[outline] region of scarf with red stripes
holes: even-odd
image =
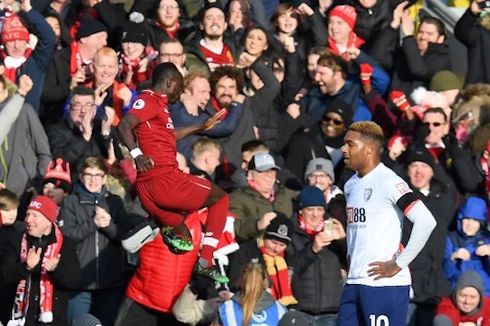
[[[39,298],[40,310],[39,321],[43,323],[49,323],[53,322],[53,293],[54,287],[48,272],[44,267],[42,262],[46,260],[52,259],[58,256],[61,250],[63,242],[63,236],[59,227],[55,224],[53,224],[56,240],[56,242],[48,245],[41,262],[40,281],[39,283],[40,287],[40,300]],[[17,287],[13,310],[13,316],[15,320],[26,316],[28,310],[30,298],[31,274],[27,278],[20,281]],[[25,263],[27,259],[27,254],[29,250],[29,246],[26,233],[24,233],[21,243],[20,258],[21,263]]]

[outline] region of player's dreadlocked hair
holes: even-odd
[[[383,141],[383,130],[379,125],[374,122],[370,121],[359,121],[351,124],[348,130],[360,133],[364,137],[376,141],[381,148]]]

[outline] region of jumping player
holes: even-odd
[[[178,100],[183,90],[183,77],[173,63],[162,63],[156,66],[152,74],[151,89],[143,91],[130,110],[119,123],[118,129],[121,140],[129,149],[135,161],[138,172],[136,183],[138,195],[145,210],[162,226],[162,234],[168,245],[175,250],[184,252],[192,250],[191,234],[184,223],[185,214],[208,206],[209,217],[206,223],[201,255],[196,267],[197,273],[211,278],[221,283],[225,283],[229,280],[220,274],[213,265],[213,253],[223,232],[229,204],[228,195],[220,188],[206,179],[186,174],[179,170],[176,161],[176,140],[196,132],[210,129],[218,122],[223,110],[208,119],[204,124],[191,126],[176,130],[173,125],[167,103],[172,103]]]
[[[411,279],[408,266],[425,244],[436,224],[435,219],[425,205],[415,195],[404,181],[380,161],[383,133],[379,125],[369,121],[353,123],[344,137],[343,153],[345,166],[357,172],[348,180],[344,188],[347,204],[347,238],[349,269],[347,281],[342,294],[339,312],[339,325],[344,326],[370,325],[374,326],[381,325],[385,326],[406,325]],[[403,249],[400,243],[403,219],[405,215],[414,224],[407,246]]]

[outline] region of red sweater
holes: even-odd
[[[484,299],[483,304],[479,312],[473,316],[463,315],[461,313],[454,303],[450,297],[446,297],[441,300],[436,312],[436,315],[444,315],[448,317],[453,323],[453,325],[459,325],[460,322],[473,322],[480,326],[490,326],[490,299],[486,297]]]

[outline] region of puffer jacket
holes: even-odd
[[[117,196],[110,193],[104,187],[100,193],[90,193],[79,183],[75,188],[74,193],[65,198],[60,213],[60,226],[63,233],[77,242],[77,254],[82,273],[81,279],[75,289],[80,290],[89,290],[118,287],[123,285],[124,259],[124,251],[120,242],[120,229],[126,218],[123,201]],[[103,208],[111,215],[111,224],[105,228],[99,228],[94,224],[95,209],[97,205]]]
[[[343,286],[343,281],[340,270],[346,266],[346,245],[345,240],[341,240],[335,241],[316,254],[312,251],[313,239],[300,228],[297,213],[292,218],[294,229],[292,236],[292,245],[296,259],[294,260],[292,284],[293,294],[299,303],[292,308],[311,314],[318,314],[337,313],[340,302],[340,298]]]

